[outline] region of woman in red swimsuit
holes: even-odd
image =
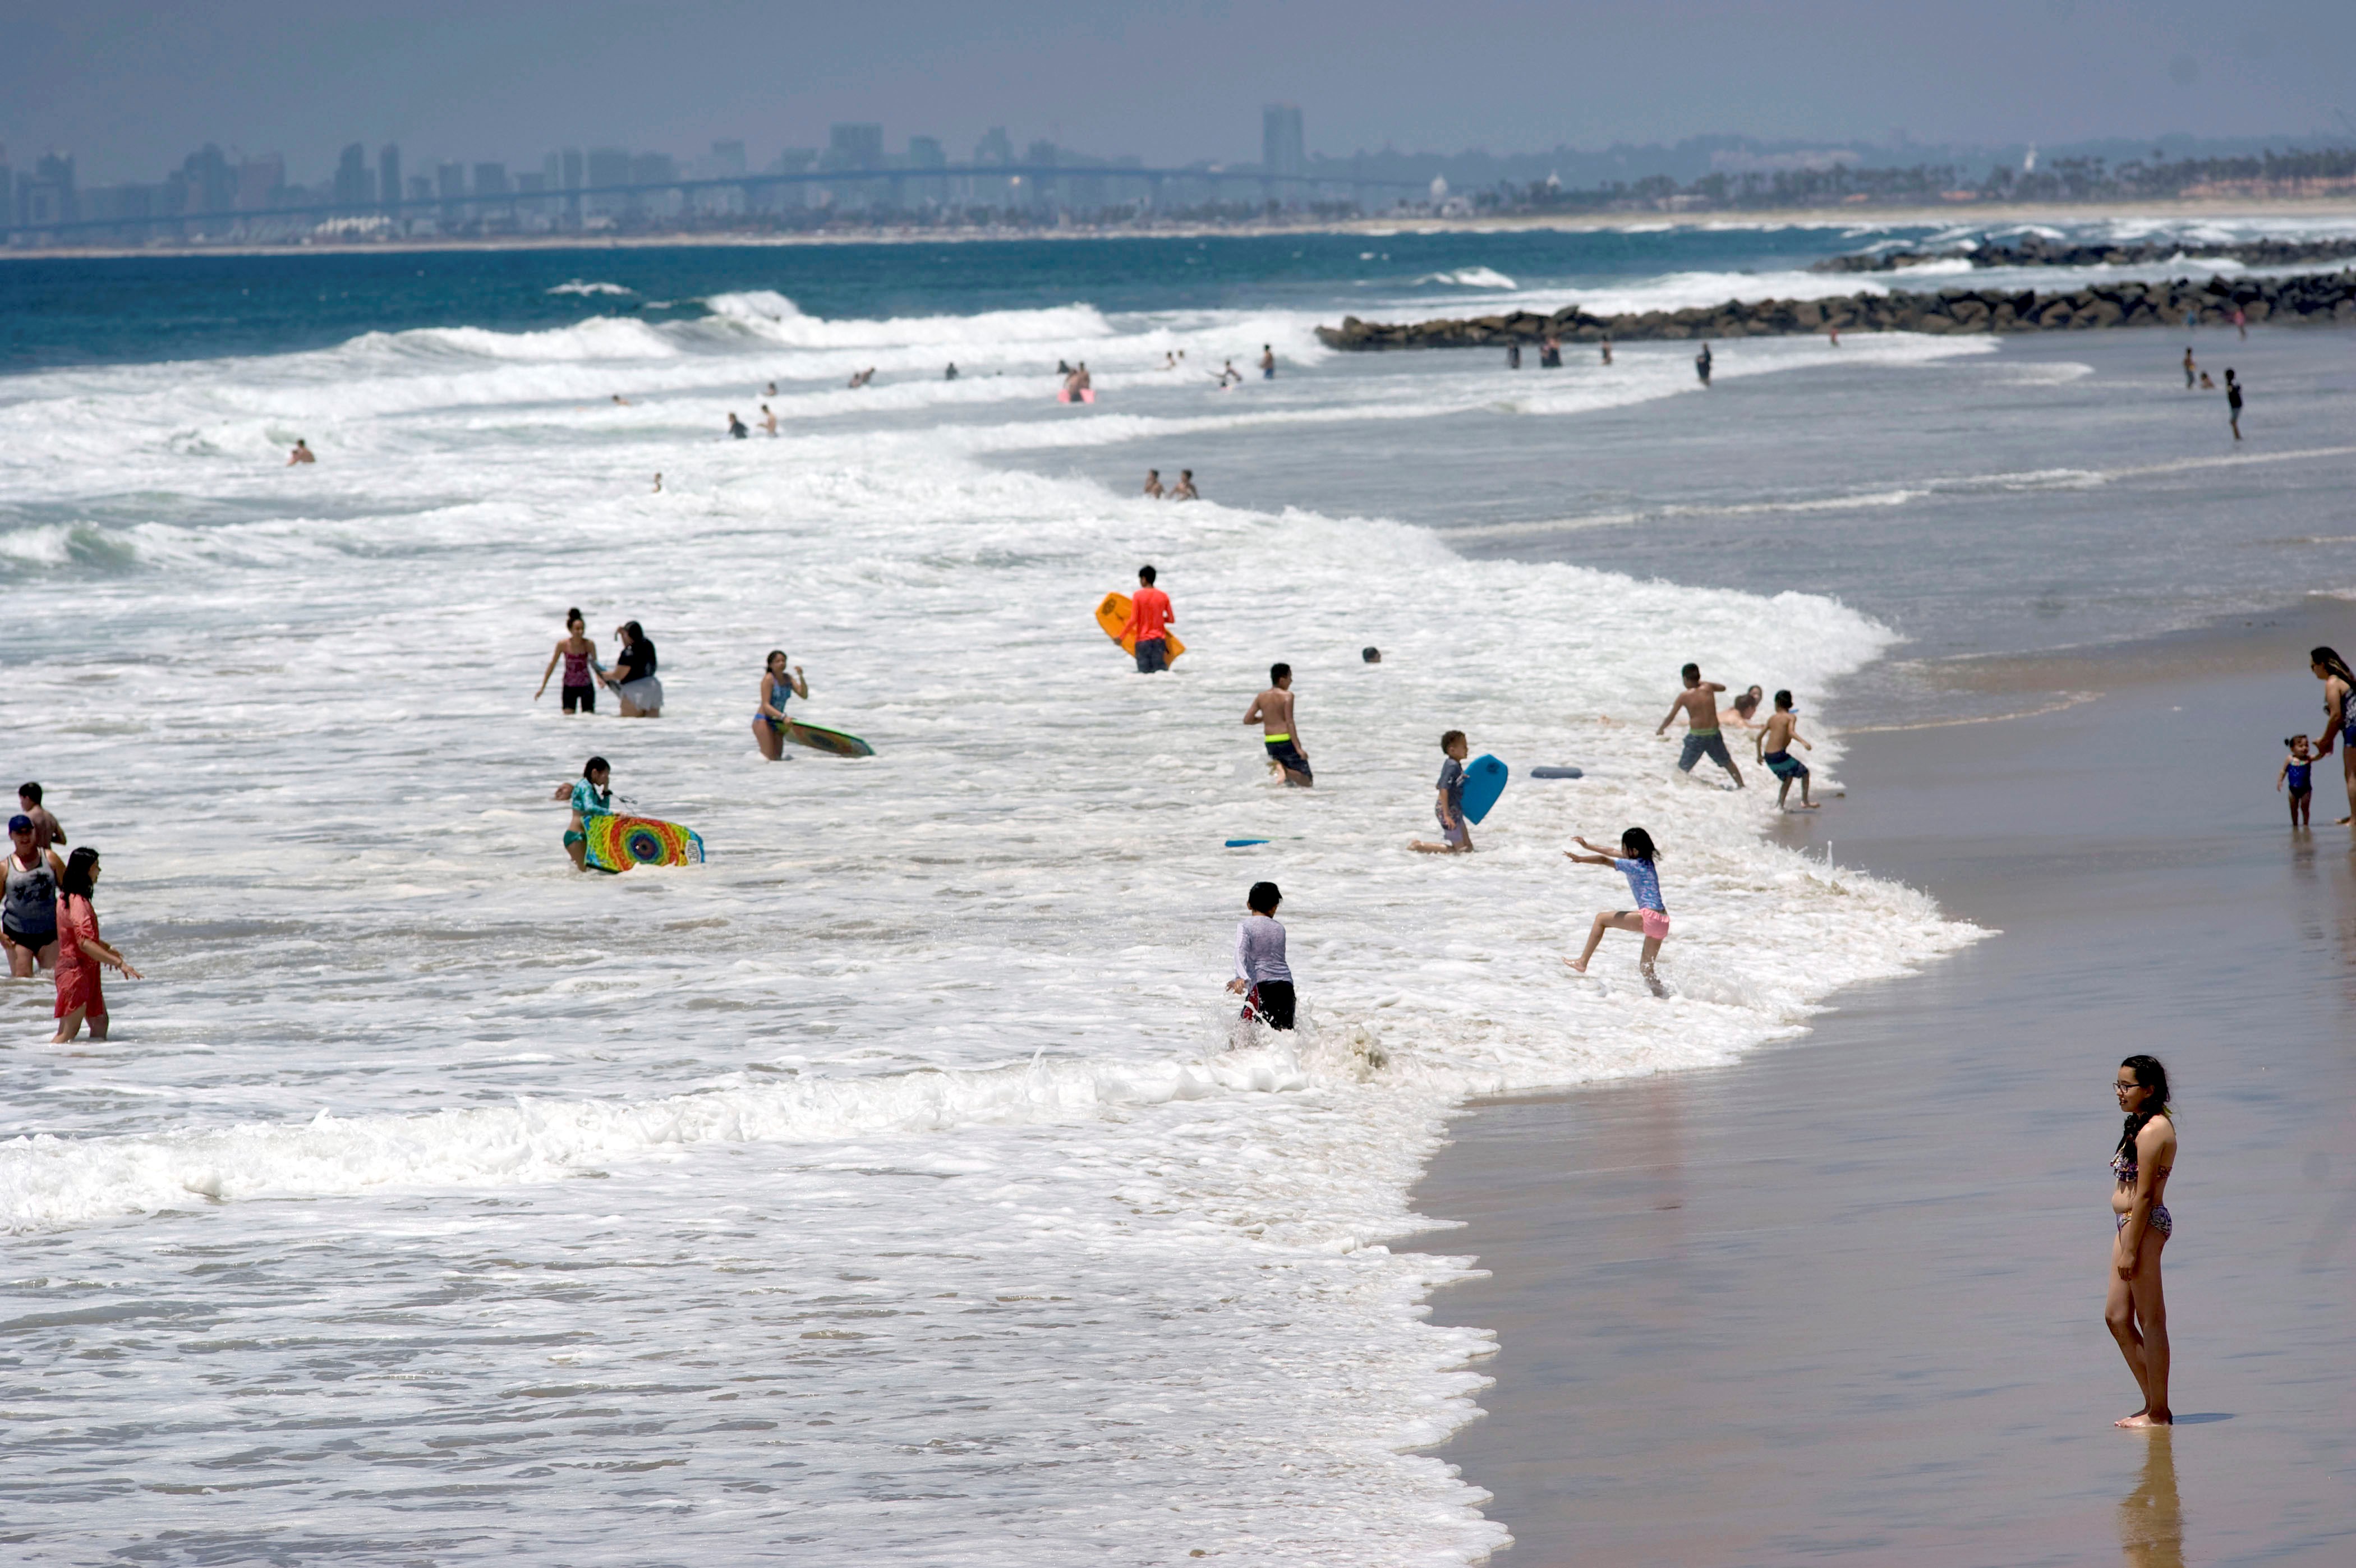
[[[58,901],[58,958],[55,971],[57,1030],[50,1044],[63,1044],[74,1041],[87,1020],[94,1039],[104,1040],[108,1036],[109,1018],[100,982],[100,966],[115,968],[127,979],[142,978],[118,950],[102,941],[91,896],[100,871],[98,851],[87,845],[74,849],[60,882]]]

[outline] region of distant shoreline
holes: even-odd
[[[1911,207],[1841,207],[1741,211],[1641,213],[1629,211],[1485,217],[1368,217],[1342,221],[1236,225],[1195,224],[1150,228],[1106,227],[933,230],[901,227],[816,233],[696,233],[624,235],[557,234],[305,243],[0,248],[0,259],[14,261],[258,256],[408,254],[535,252],[589,252],[692,248],[776,248],[865,244],[980,243],[1048,241],[1165,240],[1328,235],[1376,238],[1406,235],[1920,227],[1979,228],[2022,224],[2117,220],[2339,219],[2356,225],[2356,195],[2328,198],[2081,204],[1947,204]]]

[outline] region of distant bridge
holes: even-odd
[[[144,230],[279,219],[390,217],[404,213],[441,215],[464,208],[481,211],[559,206],[577,220],[582,204],[593,199],[637,199],[664,193],[732,189],[743,192],[748,209],[756,189],[791,186],[887,186],[895,209],[906,181],[1140,180],[1149,184],[1149,206],[1159,206],[1163,185],[1173,182],[1280,187],[1346,187],[1354,189],[1428,189],[1428,182],[1339,175],[1277,175],[1245,169],[1008,164],[814,170],[488,193],[438,195],[358,204],[329,202],[252,209],[230,209],[0,226],[0,242],[17,235],[55,235],[98,231]]]

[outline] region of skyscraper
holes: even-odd
[[[876,124],[838,124],[830,126],[829,145],[821,166],[830,168],[856,169],[880,168],[884,166],[883,127]]]
[[[1263,171],[1269,176],[1300,177],[1308,172],[1301,110],[1296,104],[1266,104],[1263,113]]]
[[[387,143],[380,148],[378,170],[378,190],[380,203],[389,209],[400,201],[403,188],[401,153],[396,144]]]
[[[342,213],[356,213],[374,204],[374,180],[367,163],[364,145],[354,143],[347,145],[342,151],[333,180],[333,204]]]

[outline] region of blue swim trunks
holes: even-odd
[[[1787,779],[1810,778],[1809,770],[1804,763],[1794,757],[1786,750],[1765,755],[1763,760],[1778,779]]]
[[[1713,729],[1706,731],[1691,731],[1686,736],[1678,767],[1680,770],[1689,773],[1700,759],[1706,756],[1731,772],[1733,765],[1720,731]]]

